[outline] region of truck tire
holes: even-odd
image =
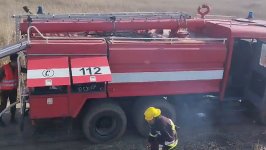
[[[87,109],[88,110],[85,115],[83,119],[83,123],[82,125],[84,134],[89,141],[93,143],[100,143],[112,141],[117,139],[123,135],[126,129],[127,123],[126,115],[125,114],[121,107],[117,104],[110,101],[104,101],[100,100],[90,105]]]
[[[132,115],[134,123],[135,126],[140,135],[144,137],[147,137],[149,133],[149,126],[147,122],[146,122],[144,118],[144,114],[145,110],[149,107],[156,107],[161,109],[163,115],[167,117],[172,119],[175,123],[176,119],[176,113],[174,107],[166,100],[162,98],[158,97],[142,97],[136,101],[133,106],[132,113]]]
[[[243,113],[247,116],[255,121],[259,124],[262,125],[266,125],[266,110],[264,110],[265,106],[265,104],[263,103],[259,104],[261,105],[259,106],[254,105],[251,101],[245,100],[243,103],[244,108],[245,106],[246,111]]]

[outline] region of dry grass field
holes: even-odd
[[[32,12],[36,12],[37,6],[41,5],[45,7],[45,12],[56,13],[76,13],[97,12],[101,12],[142,11],[181,11],[190,13],[192,15],[196,14],[196,8],[201,4],[205,3],[209,4],[212,8],[212,14],[230,15],[235,16],[241,17],[245,17],[250,10],[254,11],[255,17],[260,18],[266,18],[266,15],[264,11],[266,7],[266,1],[264,0],[202,0],[131,0],[133,1],[127,0],[0,0],[0,11],[1,9],[0,18],[0,47],[4,45],[12,43],[14,38],[14,20],[10,17],[14,14],[24,14],[22,7],[26,5],[30,7]]]

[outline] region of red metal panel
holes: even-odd
[[[110,59],[111,63],[125,63],[129,64],[134,63],[142,63],[145,61],[149,61],[149,63],[186,63],[207,62],[219,62],[224,61],[226,53],[226,49],[225,44],[221,43],[209,44],[208,43],[202,44],[171,44],[149,43],[144,44],[142,43],[127,43],[121,44],[112,44],[110,47],[111,56]],[[140,55],[144,53],[146,55]],[[122,54],[125,57],[121,57]]]
[[[79,83],[98,82],[102,82],[111,81],[112,79],[110,68],[108,62],[107,57],[103,56],[105,57],[77,57],[71,58],[71,67],[73,83]]]
[[[144,43],[140,42],[131,42],[113,43],[110,47],[110,64],[112,73],[123,73],[118,77],[123,77],[123,79],[114,79],[115,83],[110,83],[108,87],[109,92],[109,96],[113,96],[117,97],[124,96],[144,96],[153,95],[176,94],[206,93],[209,92],[219,92],[221,84],[224,67],[227,51],[225,43],[221,42],[211,42],[187,41],[187,43],[175,43],[171,44],[167,43],[147,42]],[[187,78],[183,76],[169,78],[168,81],[166,77],[160,78],[156,78],[155,76],[148,78],[144,77],[147,76],[142,72],[153,72],[155,74],[167,76],[167,74],[173,76],[174,74],[178,75],[180,71],[199,71],[199,73],[208,72],[205,80],[204,79],[188,72],[184,73],[190,76]],[[139,80],[135,78],[142,76],[146,79]],[[132,79],[128,79],[128,84],[126,75],[131,75]],[[219,70],[220,73],[216,74],[214,70]],[[164,72],[166,74],[160,74],[160,72]],[[218,78],[213,79],[214,75]],[[155,81],[157,80],[164,80],[162,81]],[[176,81],[169,81],[174,80]]]
[[[221,81],[222,80],[210,80],[208,81],[189,81],[169,82],[160,82],[140,83],[121,83],[109,84],[108,88],[109,96],[112,97],[134,96],[140,96],[161,95],[182,94],[207,93],[208,92],[218,92]]]
[[[73,93],[69,95],[69,110],[70,116],[74,118],[77,117],[86,102],[86,101],[91,100],[101,100],[101,98],[106,98],[107,96],[108,95],[104,92],[97,92],[93,93]]]
[[[196,43],[184,44],[186,43],[178,44],[173,44],[151,43],[148,42],[144,43],[117,43],[110,45],[110,64],[112,72],[118,73],[123,72],[147,72],[154,71],[156,72],[184,70],[202,70],[223,69],[224,64],[227,51],[225,43]]]
[[[228,39],[231,33],[231,29],[220,25],[218,24],[216,24],[209,22],[206,23],[206,28],[204,30],[204,34],[208,35],[207,36],[219,38],[219,37],[223,38],[227,38]]]
[[[225,95],[225,91],[229,80],[229,76],[231,65],[232,58],[234,46],[234,39],[233,37],[229,37],[228,50],[229,48],[227,55],[227,59],[225,65],[225,69],[224,76],[221,88],[220,99],[223,100]]]
[[[68,98],[65,96],[52,96],[52,94],[49,98],[49,96],[31,96],[30,99],[30,113],[31,119],[52,118],[61,117],[65,117],[69,116],[68,103]]]
[[[188,27],[190,31],[194,31],[203,27],[205,23],[203,19],[190,19],[186,20],[186,24],[184,24],[182,19],[182,23],[178,23],[178,19],[159,19],[153,20],[139,19],[141,20],[119,21],[115,22],[115,29],[116,31],[127,30],[139,30],[160,29],[177,29],[178,27],[179,26]],[[31,25],[36,27],[43,33],[69,32],[76,32],[97,31],[112,31],[114,30],[114,26],[113,22],[109,21],[92,21],[88,22],[76,21],[68,22],[70,21],[60,21],[56,20],[58,21],[40,22],[32,22]],[[22,22],[20,25],[22,34],[27,32],[28,25],[28,22]]]
[[[265,24],[263,23],[254,23],[256,22],[255,20],[252,24],[252,21],[250,22],[229,21],[209,21],[208,25],[209,24],[212,24],[217,26],[215,31],[214,34],[217,32],[221,31],[221,29],[225,28],[231,32],[225,37],[231,36],[233,37],[248,38],[265,38],[266,36],[266,31]]]
[[[68,58],[66,57],[30,57],[29,56],[27,66],[28,64],[27,79],[27,86],[30,87],[50,86],[65,85],[69,85],[70,83],[68,60]]]
[[[87,43],[84,43],[86,40],[82,42],[74,42],[64,41],[58,42],[60,41],[49,41],[49,44],[45,43],[45,41],[41,41],[37,40],[38,41],[32,41],[31,45],[27,50],[27,54],[31,55],[32,54],[56,54],[67,55],[72,54],[77,55],[106,55],[107,47],[105,42],[101,41],[87,41]]]

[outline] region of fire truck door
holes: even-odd
[[[265,106],[266,98],[266,43],[261,41],[256,42],[258,43],[253,44],[252,49],[252,55],[249,59],[251,60],[251,64],[250,68],[251,68],[248,74],[248,80],[246,85],[244,94],[245,98],[249,100],[251,102],[261,110],[264,110],[266,113],[265,109],[266,105]]]

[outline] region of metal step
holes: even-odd
[[[3,48],[0,48],[0,58],[2,58],[18,52],[23,50],[27,47],[28,43],[28,41],[24,40],[21,41],[15,44],[9,45]]]

